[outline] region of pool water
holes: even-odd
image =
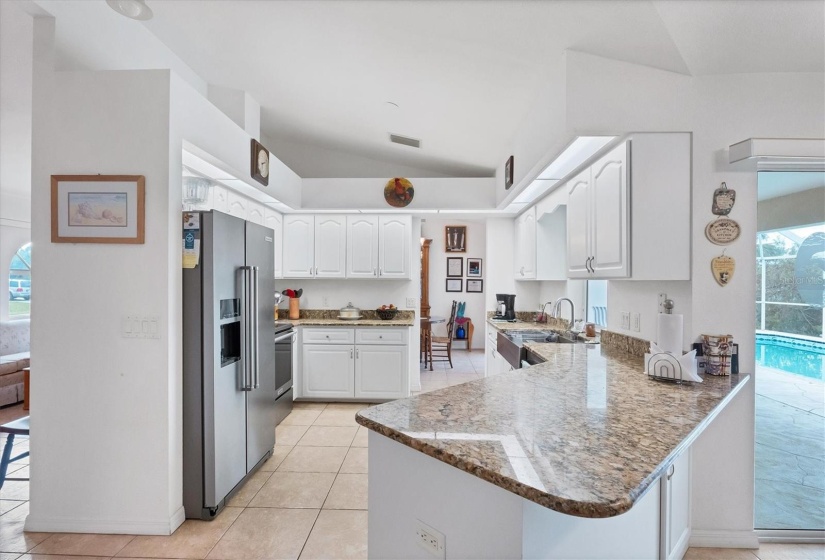
[[[789,337],[773,335],[765,335],[757,334],[756,339],[756,362],[760,365],[819,380],[823,380],[823,373],[825,369],[825,343],[811,341]]]

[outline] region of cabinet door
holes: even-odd
[[[346,274],[346,216],[340,215],[316,215],[315,220],[315,276],[321,278],[344,278]]]
[[[668,495],[668,517],[666,526],[667,544],[667,558],[677,560],[681,559],[687,551],[690,534],[690,448],[676,460],[665,478]]]
[[[258,203],[253,201],[248,202],[247,220],[256,224],[264,225],[265,217],[265,209],[264,205]]]
[[[379,278],[401,278],[406,279],[410,278],[410,258],[411,230],[412,220],[410,215],[396,216],[382,216],[379,219]]]
[[[228,189],[222,186],[214,185],[212,189],[212,209],[222,212],[227,213],[229,205],[228,200]]]
[[[228,194],[227,213],[233,216],[241,218],[245,220],[247,219],[249,204],[251,201],[242,195],[234,191],[229,191]]]
[[[358,215],[356,216],[347,216],[347,251],[346,255],[347,269],[346,277],[351,278],[376,278],[378,274],[379,222],[378,216]]]
[[[283,275],[283,216],[274,210],[267,208],[264,212],[264,225],[273,230],[274,234],[273,242],[274,248],[274,278],[281,278]]]
[[[408,395],[408,354],[407,346],[397,345],[358,345],[356,349],[355,372],[355,397],[375,399],[386,399],[403,398]]]
[[[567,262],[568,278],[586,278],[591,276],[587,265],[590,258],[590,205],[589,201],[590,193],[590,170],[587,169],[570,181],[568,187],[567,222]]]
[[[523,224],[521,230],[522,237],[520,241],[523,245],[523,250],[522,254],[524,270],[524,279],[536,279],[536,209],[534,205],[523,214]]]
[[[290,214],[283,216],[283,277],[288,278],[305,278],[313,276],[314,268],[314,256],[315,240],[314,217],[310,215],[295,215]]]
[[[354,347],[349,345],[304,345],[302,353],[303,365],[302,376],[303,396],[308,397],[321,397],[325,398],[348,397],[353,397],[354,361]]]
[[[591,199],[593,221],[591,251],[591,267],[594,277],[604,277],[615,278],[628,277],[630,273],[628,215],[628,190],[627,143],[623,143],[591,167],[592,173]],[[648,232],[653,236],[657,232]]]

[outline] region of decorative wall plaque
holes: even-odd
[[[726,183],[722,182],[720,187],[714,191],[712,209],[712,214],[719,216],[727,216],[731,211],[735,202],[736,192],[727,188]]]
[[[397,178],[390,179],[384,188],[384,193],[385,201],[390,205],[394,207],[405,207],[410,204],[414,197],[414,189],[412,183],[405,178],[395,177]]]
[[[712,259],[711,264],[711,268],[714,278],[720,286],[724,287],[729,283],[733,276],[735,269],[735,261],[732,257],[726,256],[723,252],[723,254]]]
[[[708,240],[717,245],[727,245],[737,240],[741,233],[741,228],[737,222],[732,219],[720,217],[707,225],[705,229],[705,234]]]

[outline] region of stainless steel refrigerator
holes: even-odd
[[[183,501],[187,518],[211,519],[222,509],[228,496],[271,455],[275,441],[276,399],[274,328],[274,270],[273,231],[266,227],[215,211],[187,213],[190,229],[184,231],[184,247],[196,255],[197,266],[183,269]]]

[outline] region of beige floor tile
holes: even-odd
[[[366,510],[368,506],[368,475],[364,474],[339,474],[336,478],[327,498],[323,505],[323,509],[347,509]]]
[[[333,559],[367,559],[367,535],[368,515],[366,511],[346,510],[322,510],[310,534],[300,558],[309,560],[314,559],[324,560]]]
[[[761,560],[821,560],[825,559],[825,545],[821,544],[815,544],[811,545],[805,544],[771,543],[762,543],[758,550],[753,551],[756,556]]]
[[[321,410],[325,409],[328,403],[320,402],[293,402],[293,410]]]
[[[368,447],[368,429],[360,425],[354,439],[351,444],[352,447]]]
[[[279,467],[277,471],[292,472],[316,472],[337,473],[341,467],[347,452],[347,448],[343,447],[317,447],[295,446]]]
[[[5,552],[17,552],[22,553],[27,552],[53,535],[50,533],[42,533],[26,532],[23,530],[24,524],[24,520],[16,521],[6,521],[0,518],[0,551]]]
[[[291,446],[296,444],[306,432],[309,426],[297,425],[284,425],[282,424],[276,427],[276,445],[285,446]]]
[[[171,536],[137,536],[118,553],[117,557],[150,558],[182,558],[201,559],[205,557],[239,516],[244,509],[233,507],[227,507],[212,521],[186,520]]]
[[[311,409],[302,408],[298,409],[294,409],[282,422],[281,425],[311,425],[323,411],[325,409]]]
[[[14,521],[25,521],[29,513],[29,501],[21,502],[19,506],[9,511],[0,518],[0,522],[4,523]]]
[[[19,553],[4,553],[0,552],[0,560],[16,560],[21,557]],[[30,555],[25,555],[28,556]]]
[[[26,502],[23,500],[10,500],[0,499],[0,516],[16,508]]]
[[[356,426],[358,425],[355,419],[355,415],[359,411],[353,408],[347,409],[340,409],[328,408],[323,411],[320,414],[313,423],[313,425],[320,426]]]
[[[350,410],[357,411],[368,407],[371,405],[368,403],[343,402],[341,403],[328,403],[325,410]]]
[[[17,500],[24,501],[29,499],[29,482],[25,481],[11,481],[7,480],[3,485],[2,489],[0,489],[0,499],[5,500]]]
[[[287,456],[294,446],[288,446],[276,445],[274,448],[273,454],[260,468],[261,471],[275,471]]]
[[[758,560],[751,550],[744,549],[705,548],[695,548],[689,548],[682,560]]]
[[[297,443],[298,446],[309,446],[322,447],[326,446],[345,447],[349,447],[353,440],[358,428],[357,426],[345,427],[311,426]]]
[[[87,556],[63,555],[25,554],[16,559],[19,560],[108,560],[112,557],[106,556]]]
[[[311,508],[320,509],[324,502],[331,488],[336,475],[332,473],[302,473],[277,471],[251,501],[248,507],[279,508]]]
[[[340,468],[340,473],[368,473],[368,449],[365,447],[351,447],[348,451],[343,463]]]
[[[50,554],[55,555],[62,554],[74,556],[83,555],[112,557],[136,537],[131,535],[88,534],[72,533],[55,533],[31,550],[31,554]]]
[[[209,555],[208,559],[252,560],[256,559],[297,558],[318,515],[318,509],[308,509],[304,510],[265,508],[247,508],[224,535]]]
[[[261,488],[265,484],[272,474],[272,471],[264,471],[260,470],[252,475],[238,492],[229,499],[226,506],[235,507],[246,507]]]

